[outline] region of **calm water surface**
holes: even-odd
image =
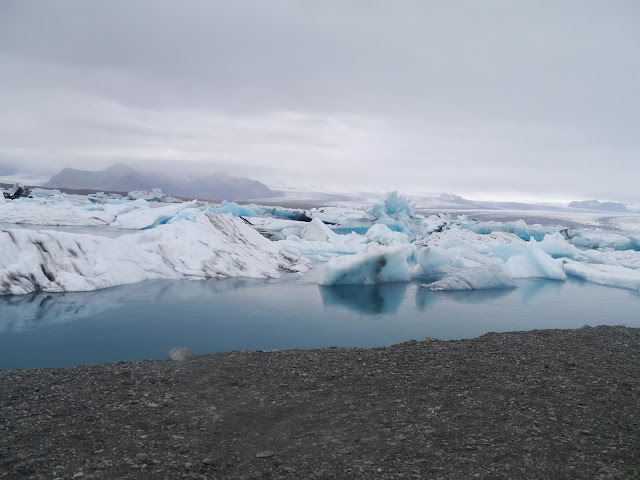
[[[215,279],[200,282],[178,281],[155,281],[85,293],[39,294],[0,297],[0,369],[64,366],[166,357],[168,350],[177,346],[187,347],[198,353],[245,349],[263,350],[335,346],[366,347],[387,345],[428,336],[443,339],[478,337],[486,332],[554,328],[576,328],[586,325],[623,325],[640,327],[640,294],[627,290],[608,288],[577,281],[560,282],[539,280],[520,281],[518,289],[463,292],[431,292],[412,284],[389,284],[377,286],[322,287],[296,278],[286,278],[281,280]]]

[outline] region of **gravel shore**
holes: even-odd
[[[256,352],[246,351],[215,354],[184,361],[147,361],[67,368],[0,371],[0,479],[276,479],[397,479],[529,478],[552,479],[638,479],[640,467],[640,329],[617,327],[584,328],[577,330],[549,330],[485,335],[471,340],[409,342],[386,348]]]

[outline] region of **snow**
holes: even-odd
[[[161,192],[154,191],[148,200],[134,193],[132,200],[99,193],[90,197],[50,192],[40,192],[32,198],[0,201],[0,279],[0,294],[22,294],[34,291],[86,291],[151,279],[198,279],[218,276],[272,278],[286,271],[303,274],[311,267],[319,272],[309,277],[323,285],[369,285],[398,282],[416,282],[431,290],[463,290],[513,288],[521,278],[540,278],[565,281],[568,275],[599,284],[632,289],[640,289],[640,216],[631,212],[622,217],[627,229],[569,228],[560,222],[547,225],[517,221],[475,220],[446,213],[425,216],[415,213],[415,202],[392,191],[372,205],[334,205],[303,210],[223,201],[219,206],[195,201],[168,204],[150,200],[162,198]],[[10,225],[31,225],[30,229],[16,229]],[[73,227],[82,227],[86,233],[72,232]],[[47,225],[56,226],[56,231],[46,229]],[[104,235],[106,229],[117,234]]]

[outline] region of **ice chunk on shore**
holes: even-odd
[[[359,284],[370,285],[389,282],[406,282],[410,281],[409,267],[406,258],[406,254],[402,248],[395,248],[374,245],[357,255],[332,258],[326,266],[320,284],[327,285]]]
[[[96,236],[53,231],[15,230],[0,230],[0,294],[24,294],[36,291],[58,292],[65,291],[87,291],[151,279],[200,279],[212,277],[235,277],[239,276],[259,278],[278,277],[282,271],[306,271],[309,264],[303,260],[296,262],[282,255],[278,246],[241,221],[228,216],[203,213],[197,217],[195,222],[184,222],[167,225],[114,239]]]

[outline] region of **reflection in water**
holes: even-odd
[[[166,300],[179,301],[195,300],[213,294],[220,294],[237,290],[264,280],[257,280],[241,278],[230,278],[228,279],[212,279],[201,281],[172,281],[168,280],[148,281],[140,284],[126,285],[88,292],[42,293],[34,293],[26,295],[14,295],[0,296],[0,333],[26,331],[48,325],[55,325],[69,323],[96,315],[131,303],[148,304],[150,308]]]
[[[427,288],[419,287],[416,291],[416,295],[415,299],[416,307],[419,311],[425,311],[427,307],[433,306],[434,303],[446,299],[464,303],[481,303],[494,302],[498,299],[514,293],[516,289],[471,290],[457,291],[434,291]]]
[[[323,304],[326,307],[345,307],[353,311],[366,314],[397,313],[400,306],[403,302],[407,288],[409,284],[405,283],[388,283],[390,284],[368,285],[351,285],[319,286]]]
[[[522,301],[523,305],[530,306],[545,303],[552,300],[552,299],[560,294],[565,285],[565,281],[552,280],[542,282],[531,282],[529,285],[522,289]]]
[[[0,368],[27,368],[165,357],[172,347],[184,346],[198,353],[248,349],[318,348],[331,346],[370,347],[429,337],[444,339],[470,338],[492,331],[526,330],[534,328],[577,328],[584,325],[619,324],[640,327],[640,293],[572,281],[558,282],[535,279],[519,281],[517,289],[453,292],[435,292],[410,284],[323,287],[291,277],[276,280],[216,279],[201,281],[152,281],[91,292],[0,297]]]

